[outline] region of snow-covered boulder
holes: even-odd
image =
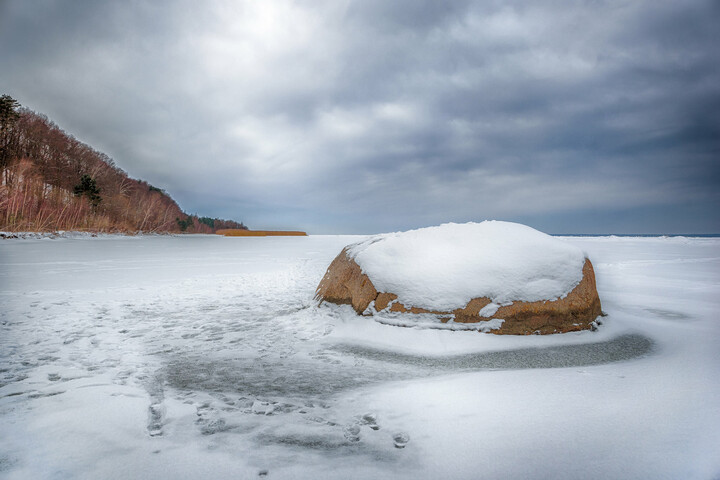
[[[498,221],[487,221],[480,223],[448,224],[404,232],[378,235],[356,244],[345,247],[330,265],[316,291],[318,300],[340,304],[349,304],[360,314],[376,314],[380,312],[391,314],[434,314],[441,320],[465,323],[487,322],[496,334],[547,334],[589,329],[601,311],[592,264],[583,251],[560,240],[523,225]]]

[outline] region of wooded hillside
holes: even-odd
[[[85,230],[103,232],[172,232],[213,233],[216,229],[246,228],[242,223],[186,214],[166,192],[143,181],[132,179],[106,155],[79,141],[61,129],[45,116],[23,108],[7,94],[0,97],[0,224],[0,230],[17,231]]]

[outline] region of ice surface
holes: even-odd
[[[438,330],[423,322],[405,328],[391,325],[393,316],[358,317],[350,306],[315,306],[314,289],[338,250],[365,237],[325,236],[275,238],[66,236],[57,238],[0,240],[0,479],[40,478],[461,478],[679,478],[716,479],[720,473],[720,327],[716,319],[720,300],[720,240],[684,238],[563,238],[592,257],[606,316],[598,330],[549,336],[494,336],[471,331]]]
[[[485,221],[481,223],[447,224],[403,232],[378,235],[348,247],[349,254],[370,278],[378,291],[397,294],[399,303],[432,310],[449,311],[466,306],[471,299],[478,297],[488,297],[496,304],[504,304],[516,301],[554,300],[565,296],[581,281],[585,255],[580,248],[521,224],[499,221]],[[492,316],[487,309],[484,316]]]

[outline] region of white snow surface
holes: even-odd
[[[592,257],[605,316],[598,330],[547,336],[501,336],[469,331],[435,329],[432,317],[414,323],[379,312],[375,317],[358,317],[350,306],[317,305],[313,298],[316,286],[339,249],[364,237],[330,236],[243,238],[192,236],[70,237],[0,240],[0,479],[216,479],[257,478],[280,479],[681,479],[718,480],[720,472],[720,238],[562,238]]]
[[[556,300],[565,296],[581,281],[585,255],[581,248],[521,224],[492,220],[480,223],[448,224],[403,232],[378,235],[348,247],[348,253],[368,276],[377,290],[396,294],[401,304],[434,310],[447,311],[465,307],[472,298],[487,297],[499,305],[520,301]]]

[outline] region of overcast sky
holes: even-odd
[[[720,233],[720,2],[715,0],[535,1],[526,2],[390,0],[354,1],[332,0],[193,1],[0,0],[0,90],[32,109],[46,114],[65,130],[109,156],[132,176],[167,190],[187,212],[242,221],[252,228],[297,228],[313,233],[376,233],[444,223],[499,219],[522,222],[549,233]]]

